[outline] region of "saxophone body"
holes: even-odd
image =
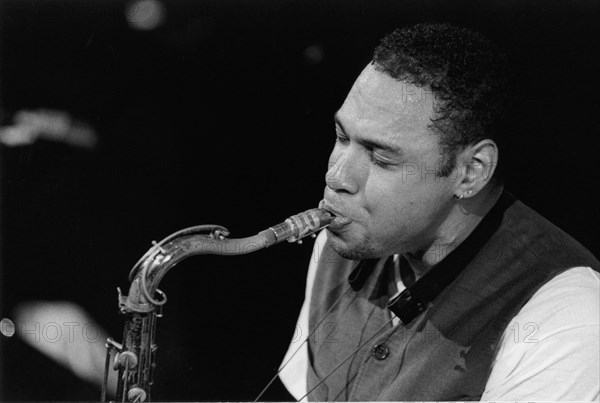
[[[122,295],[120,288],[118,299],[120,312],[126,316],[122,344],[109,338],[106,343],[107,353],[101,401],[106,401],[107,382],[110,369],[111,353],[115,352],[113,370],[119,371],[115,395],[117,401],[143,402],[151,400],[150,392],[153,381],[153,371],[155,367],[157,346],[155,342],[156,320],[162,316],[162,307],[167,301],[166,295],[158,287],[160,282],[169,270],[182,260],[195,255],[240,255],[254,252],[284,241],[302,243],[301,239],[307,236],[315,236],[316,232],[330,224],[334,217],[331,213],[323,209],[315,208],[290,217],[283,222],[247,238],[230,239],[228,229],[217,225],[204,225],[187,228],[170,235],[150,248],[134,266],[130,273],[130,286],[128,295]]]

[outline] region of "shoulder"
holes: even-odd
[[[587,329],[597,333],[600,322],[600,274],[588,267],[575,267],[565,271],[551,279],[536,292],[513,319],[505,331],[498,356],[500,358],[512,352],[518,353],[523,350],[529,350],[533,347],[526,345],[528,341],[533,345],[556,337],[560,338],[560,334],[571,332],[577,329]],[[577,340],[572,340],[568,343],[577,343]]]
[[[506,328],[501,341],[483,399],[488,400],[597,400],[600,393],[598,383],[600,360],[600,274],[587,267],[573,267],[556,276],[541,287],[523,307]]]
[[[537,322],[540,326],[541,336],[549,336],[554,332],[574,326],[584,326],[591,325],[598,326],[600,322],[600,311],[599,307],[600,295],[600,274],[588,267],[574,267],[559,274],[542,286],[523,307],[515,318],[516,320]]]
[[[560,270],[566,267],[592,267],[600,270],[600,262],[589,250],[573,237],[562,229],[519,200],[511,196],[506,196],[513,200],[505,212],[504,229],[515,242],[510,244],[526,253],[530,253],[535,259],[544,261],[551,267],[555,267]],[[549,255],[553,258],[548,259]]]

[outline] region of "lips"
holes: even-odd
[[[321,200],[319,204],[319,208],[325,209],[331,213],[335,216],[329,226],[329,229],[339,229],[349,224],[352,220],[342,214],[325,200]]]

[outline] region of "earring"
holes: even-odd
[[[459,200],[463,199],[464,195],[464,194],[459,195],[461,196],[453,195],[453,197],[455,200]]]

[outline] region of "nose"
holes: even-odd
[[[343,192],[351,194],[357,193],[360,187],[359,182],[359,174],[357,170],[358,161],[352,158],[352,154],[349,148],[340,152],[334,148],[334,149],[330,158],[328,170],[326,174],[326,186],[337,192]]]

